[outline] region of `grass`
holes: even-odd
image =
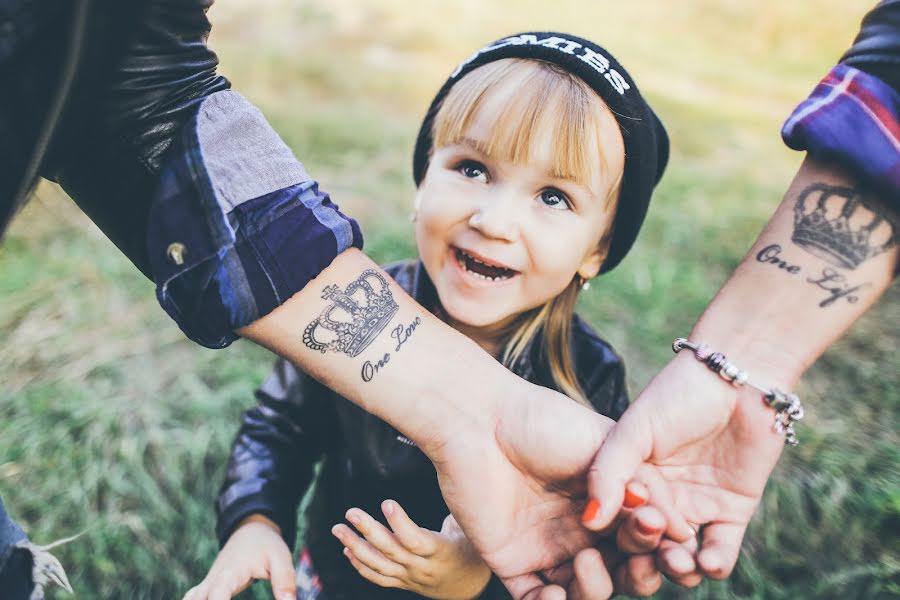
[[[626,357],[632,390],[639,390],[669,357],[668,340],[687,329],[745,251],[785,189],[801,157],[784,149],[778,137],[779,124],[846,47],[870,1],[822,0],[816,3],[724,0],[642,0],[629,3],[436,1],[259,1],[217,4],[209,14],[215,26],[211,41],[235,87],[261,107],[284,138],[346,211],[360,218],[367,233],[367,250],[381,262],[410,256],[414,249],[406,216],[412,203],[411,154],[418,121],[432,95],[454,65],[485,41],[523,29],[562,29],[600,41],[627,65],[668,126],[673,144],[672,159],[638,244],[625,264],[590,289],[580,310]],[[239,413],[253,402],[252,391],[269,370],[270,355],[244,342],[218,353],[190,345],[156,305],[152,288],[54,186],[45,185],[17,219],[0,252],[0,492],[10,510],[40,543],[85,530],[84,536],[58,553],[80,598],[177,598],[202,577],[215,555],[212,506]],[[749,532],[735,577],[688,592],[666,587],[660,598],[883,598],[900,596],[900,455],[896,417],[900,403],[900,373],[895,356],[900,333],[900,290],[895,286],[806,376],[801,390],[809,406],[803,446],[783,457]],[[254,586],[245,597],[267,598],[266,586]]]

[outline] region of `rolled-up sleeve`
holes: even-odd
[[[220,91],[204,99],[194,117],[187,122],[166,157],[149,216],[147,245],[159,302],[189,338],[212,349],[226,346],[237,338],[233,331],[260,319],[295,294],[349,247],[362,248],[363,239],[357,222],[343,214],[305,170],[256,108],[234,91]]]
[[[859,36],[838,64],[821,81],[806,100],[797,107],[782,127],[782,136],[786,144],[793,149],[805,150],[814,157],[836,161],[853,171],[866,182],[880,189],[896,208],[900,208],[900,94],[900,79],[900,0],[888,0],[880,3],[864,18]]]

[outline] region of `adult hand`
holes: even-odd
[[[784,438],[773,432],[773,411],[764,404],[760,393],[749,388],[733,389],[685,352],[674,359],[658,374],[628,410],[604,442],[590,470],[589,483],[590,495],[601,503],[596,516],[585,524],[592,529],[604,528],[616,515],[623,500],[625,485],[642,465],[652,465],[665,481],[677,511],[701,532],[699,552],[696,557],[697,572],[693,572],[690,555],[675,546],[661,552],[663,569],[681,583],[694,586],[700,580],[698,573],[717,579],[726,578],[734,568],[745,531],[784,445]]]
[[[497,405],[493,418],[462,423],[465,427],[448,432],[439,448],[431,452],[445,500],[470,541],[516,599],[545,600],[569,597],[588,599],[607,598],[614,592],[613,578],[594,545],[599,537],[583,527],[581,518],[586,502],[585,476],[600,443],[615,423],[559,394],[524,383],[523,387],[509,391],[508,400]],[[663,522],[668,522],[667,534],[681,541],[688,540],[689,531],[675,514],[666,513]],[[633,577],[618,578],[625,583],[656,577],[643,560]],[[632,473],[649,482],[654,502],[665,493],[652,487],[654,477],[645,477],[635,468]],[[632,527],[636,521],[628,519],[627,526]],[[630,562],[622,566],[628,571]]]

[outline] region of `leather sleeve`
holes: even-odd
[[[183,124],[194,115],[200,103],[213,93],[230,88],[230,83],[216,72],[218,57],[205,45],[211,26],[205,14],[213,0],[97,0],[89,18],[91,24],[82,53],[80,70],[53,144],[45,160],[42,175],[58,181],[82,209],[140,270],[149,276],[146,237],[148,213],[161,162]]]
[[[858,34],[851,48],[845,53],[840,62],[874,75],[892,87],[895,91],[900,92],[900,0],[883,0],[864,17]]]
[[[300,502],[313,480],[315,466],[327,449],[337,443],[339,434],[333,394],[323,386],[285,361],[279,360],[270,376],[257,391],[258,405],[244,414],[240,429],[234,441],[225,477],[217,502],[217,536],[223,546],[241,520],[252,514],[263,514],[278,524],[287,543],[292,549],[295,542],[297,513]]]
[[[205,44],[211,26],[205,14],[213,0],[93,0],[99,6],[91,16],[95,34],[83,52],[86,66],[45,166],[45,175],[56,179],[107,236],[156,286],[160,304],[191,340],[210,348],[223,348],[239,337],[234,332],[266,315],[305,286],[348,247],[362,248],[362,233],[356,221],[340,212],[254,106],[229,88],[228,80],[216,73],[218,58]]]

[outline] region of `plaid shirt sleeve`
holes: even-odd
[[[300,164],[257,109],[234,91],[221,91],[206,98],[168,152],[150,214],[147,242],[159,302],[190,339],[209,348],[223,348],[239,337],[232,332],[263,317],[292,296],[329,265],[338,254],[351,247],[362,248],[363,239],[357,222],[341,213]]]
[[[881,0],[863,19],[859,33],[852,46],[806,100],[798,106],[783,126],[782,135],[786,144],[793,149],[808,151],[812,156],[839,161],[871,184],[879,188],[900,208],[900,124],[900,19],[900,0]]]
[[[823,79],[808,98],[796,108],[782,128],[782,137],[788,146],[797,150],[806,150],[813,156],[837,160],[850,168],[872,184],[888,192],[887,194],[896,204],[900,187],[900,94],[878,78],[850,66],[839,64]]]

